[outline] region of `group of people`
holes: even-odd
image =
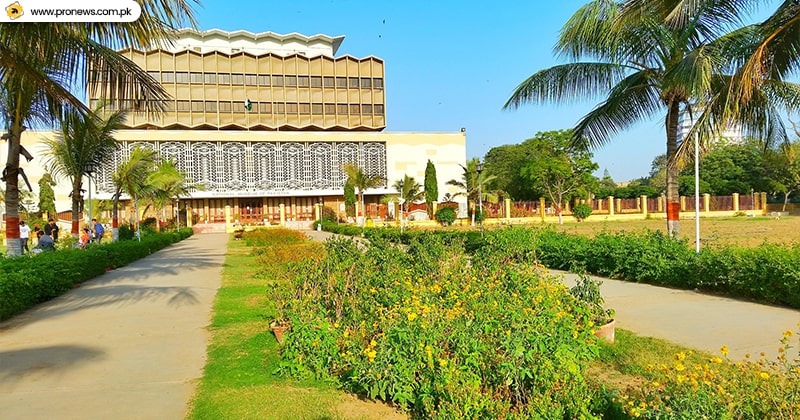
[[[31,236],[31,228],[27,225],[25,221],[19,221],[21,246],[23,252],[32,252],[37,253],[48,250],[55,250],[55,243],[57,242],[60,229],[53,219],[49,219],[48,223],[42,228],[39,227],[38,223],[34,224],[33,232],[37,238],[37,243],[33,250],[29,249],[28,243]],[[92,219],[91,228],[83,228],[83,232],[79,238],[79,244],[81,248],[85,248],[89,243],[93,241],[99,244],[105,233],[105,227],[95,219]]]

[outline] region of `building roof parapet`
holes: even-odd
[[[257,33],[244,30],[228,31],[213,29],[202,31],[189,28],[175,30],[175,38],[160,48],[172,52],[178,52],[186,50],[201,52],[219,51],[229,53],[229,54],[243,51],[258,55],[270,52],[282,55],[302,54],[308,56],[314,56],[323,55],[333,57],[346,36],[332,36],[321,34],[309,36],[297,33],[279,34],[270,31]]]

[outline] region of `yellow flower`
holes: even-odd
[[[678,371],[683,371],[685,368],[683,364],[679,363],[678,362],[675,366],[675,370]]]
[[[417,318],[417,314],[415,312],[411,312],[407,314],[407,317],[408,321],[413,321]]]
[[[759,373],[759,377],[762,379],[769,379],[770,375],[768,372],[763,372],[763,371]]]
[[[684,352],[680,352],[675,354],[675,359],[679,361],[681,361],[685,359],[686,358],[686,354]]]
[[[447,360],[443,359],[439,359],[438,362],[439,360],[439,364],[442,368],[443,367],[447,365]]]
[[[373,362],[377,354],[377,352],[373,350],[371,350],[367,352],[367,356],[370,362]]]
[[[720,353],[725,356],[727,356],[729,353],[729,351],[726,345],[723,345],[720,349]]]
[[[793,331],[791,330],[787,330],[782,334],[787,338],[792,336],[793,335]]]
[[[710,359],[710,361],[713,363],[718,364],[722,363],[723,360],[720,358],[715,356]]]
[[[333,324],[334,328],[339,328],[339,324],[338,322]]]
[[[350,334],[349,331],[345,330],[343,334],[344,338],[348,338]]]

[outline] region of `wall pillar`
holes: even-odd
[[[616,208],[616,212],[620,214],[622,214],[622,199],[620,198],[616,198],[618,199],[615,199]]]
[[[601,199],[597,199],[597,210],[598,212],[602,211],[603,204],[603,200]],[[592,207],[593,205],[593,201],[595,200],[592,200]]]
[[[738,212],[739,210],[739,193],[734,193],[732,194],[733,206],[733,210],[734,212]]]
[[[285,226],[286,224],[286,212],[285,205],[284,203],[280,203],[279,207],[280,217],[280,226]]]
[[[763,209],[766,213],[767,207],[767,193],[765,192],[761,192],[760,195],[761,199],[760,203],[762,211]]]
[[[660,212],[664,212],[664,196],[662,195],[657,198],[657,212],[662,213]]]
[[[226,232],[230,230],[231,230],[231,207],[230,205],[226,205],[224,209],[225,226]]]
[[[705,213],[710,211],[710,194],[706,193],[704,194],[703,195],[703,203]]]
[[[236,220],[234,221],[238,222],[240,221],[241,213],[239,206],[239,199],[238,197],[234,197],[233,214],[233,215]]]
[[[186,207],[187,223],[187,227],[191,228],[193,224],[192,217],[192,209],[190,204],[188,203],[187,202]]]
[[[686,212],[686,197],[684,196],[680,196],[680,211],[684,212],[685,210]]]
[[[315,221],[316,220],[320,220],[321,218],[321,204],[319,203],[315,203],[314,208]]]
[[[206,221],[211,222],[210,218],[209,203],[209,199],[205,198],[203,201],[204,216],[206,220]]]
[[[540,213],[541,219],[544,223],[545,217],[545,208],[546,202],[544,197],[540,197],[539,203],[540,209]]]
[[[435,202],[435,201],[431,203],[432,205],[432,210],[431,215],[433,220],[435,220],[435,216],[438,210],[438,202]]]
[[[505,198],[504,201],[504,212],[506,220],[511,218],[511,201],[509,198]]]
[[[613,216],[615,214],[614,197],[609,195],[608,200],[609,215]]]
[[[570,202],[568,200],[563,204],[565,204],[565,208],[563,209],[562,214],[571,212]]]
[[[641,202],[641,206],[640,207],[643,215],[647,216],[648,214],[648,201],[647,203],[648,198],[645,194],[640,197]]]

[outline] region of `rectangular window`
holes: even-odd
[[[219,112],[230,113],[232,109],[231,102],[226,101],[224,102],[219,102],[218,105]]]
[[[270,86],[270,76],[268,75],[258,75],[257,77],[257,81],[258,85],[263,86]]]
[[[273,75],[272,78],[272,86],[283,86],[283,76],[277,75]]]
[[[334,115],[336,112],[336,105],[334,104],[333,104],[328,103],[324,104],[324,113],[327,115]]]
[[[285,103],[273,103],[273,107],[275,115],[276,114],[285,114],[286,112],[286,110]]]
[[[361,107],[362,113],[365,114],[372,114],[372,105],[370,104],[362,104]]]
[[[298,107],[299,113],[305,115],[310,114],[311,110],[311,107],[309,103],[300,103]]]
[[[321,115],[323,112],[323,104],[319,103],[315,103],[311,104],[311,113],[317,115]]]
[[[190,101],[180,100],[176,102],[177,107],[177,111],[180,112],[186,112],[190,110]]]
[[[361,78],[360,80],[361,84],[361,88],[366,89],[370,89],[372,84],[372,79],[368,78]]]
[[[309,87],[310,82],[309,77],[310,76],[298,76],[298,86],[301,87]]]
[[[320,76],[311,76],[310,79],[310,86],[316,88],[322,87],[322,77]]]
[[[243,85],[244,83],[244,75],[242,74],[232,74],[231,77],[231,84],[238,85]]]
[[[221,85],[226,85],[231,83],[231,79],[230,74],[218,74],[218,83]]]
[[[157,71],[148,71],[147,74],[155,80],[159,82],[161,81],[161,73]]]
[[[168,101],[166,104],[165,112],[173,112],[176,110],[176,106],[175,101]]]
[[[327,88],[333,88],[335,84],[335,80],[334,77],[330,76],[326,76],[324,77],[323,78],[323,86]]]
[[[191,72],[190,75],[190,83],[195,84],[202,84],[204,80],[204,76],[203,73],[195,72]]]
[[[343,115],[347,115],[348,113],[348,105],[346,104],[337,104],[337,114]]]
[[[208,112],[216,112],[217,110],[217,102],[211,101],[205,101],[205,111]]]
[[[339,88],[346,88],[347,86],[347,78],[345,77],[336,77],[336,87]]]
[[[373,78],[372,83],[373,88],[378,89],[383,89],[384,85],[383,84],[383,79],[381,78]]]
[[[374,114],[377,115],[384,115],[384,105],[380,104],[375,104],[373,108],[374,108]]]
[[[161,82],[164,83],[174,83],[175,81],[175,77],[174,73],[170,72],[162,72],[161,75]]]
[[[258,76],[253,74],[246,74],[245,77],[245,84],[248,85],[254,86],[258,85]]]
[[[258,112],[262,114],[271,114],[272,112],[272,103],[268,102],[259,102]]]
[[[215,73],[205,73],[204,76],[204,80],[205,84],[213,84],[211,85],[217,84],[217,74]]]
[[[360,105],[358,104],[350,104],[350,114],[353,115],[360,114]]]
[[[359,78],[357,77],[352,77],[348,78],[348,82],[349,80],[348,87],[350,88],[357,89],[359,86]]]
[[[297,77],[292,75],[293,76],[284,76],[284,85],[290,87],[297,86]]]
[[[189,83],[189,76],[188,72],[176,72],[175,75],[175,83]]]
[[[204,111],[204,102],[202,101],[191,101],[191,111],[196,112],[200,112]]]
[[[287,103],[286,106],[286,113],[289,114],[297,114],[298,112],[298,104],[296,103]]]

